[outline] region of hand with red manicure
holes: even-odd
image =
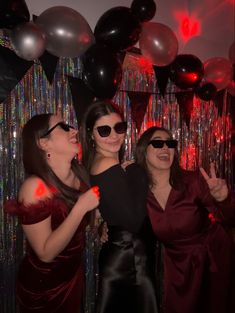
[[[93,186],[95,187],[92,187],[87,191],[83,194],[81,194],[77,202],[78,203],[80,207],[84,208],[86,212],[90,211],[96,208],[99,204],[100,195],[99,188],[98,186]]]
[[[200,168],[200,171],[207,183],[211,194],[215,200],[219,202],[224,200],[227,198],[228,194],[228,187],[226,181],[223,179],[219,178],[216,176],[215,165],[214,163],[210,163],[210,177],[203,168]]]
[[[94,186],[91,188],[95,195],[97,196],[98,200],[100,199],[100,195],[99,188],[98,186]]]

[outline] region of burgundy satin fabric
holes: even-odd
[[[148,210],[150,218],[155,234],[159,240],[163,242],[165,248],[164,251],[164,313],[223,313],[234,312],[229,306],[232,271],[234,268],[232,257],[234,247],[231,239],[227,233],[219,223],[212,223],[208,217],[208,211],[214,211],[214,213],[222,217],[225,212],[229,212],[230,216],[234,216],[235,207],[230,203],[225,201],[222,206],[226,209],[220,213],[219,204],[215,210],[215,205],[210,195],[207,185],[197,172],[186,172],[184,179],[186,189],[182,191],[171,190],[166,206],[164,211],[151,192],[149,192],[148,199]]]
[[[19,268],[17,283],[17,298],[20,308],[20,313],[83,313],[83,300],[84,284],[85,284],[83,255],[85,247],[85,228],[88,222],[88,218],[86,216],[82,221],[73,237],[68,245],[52,262],[48,263],[40,261],[34,252],[27,243],[26,254]],[[7,206],[7,211],[18,215],[22,223],[27,224],[31,224],[36,223],[51,215],[52,229],[56,229],[61,224],[68,214],[69,210],[64,201],[55,197],[26,207],[24,205],[11,201]]]

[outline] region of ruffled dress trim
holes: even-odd
[[[11,215],[15,215],[18,217],[22,224],[32,224],[37,223],[47,218],[52,214],[54,210],[56,210],[60,209],[64,211],[65,209],[67,212],[67,208],[63,200],[58,198],[52,197],[54,198],[49,198],[45,199],[33,204],[26,205],[17,201],[16,199],[7,201],[4,207],[6,213],[10,214]]]

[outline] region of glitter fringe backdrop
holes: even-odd
[[[177,140],[179,140],[179,152],[181,164],[183,168],[192,170],[201,165],[208,169],[210,161],[215,161],[218,174],[226,178],[230,186],[234,185],[233,178],[232,157],[231,140],[231,131],[232,127],[227,100],[227,93],[224,94],[221,114],[213,101],[206,102],[194,97],[193,102],[193,107],[189,129],[180,115],[179,107],[175,95],[177,89],[173,84],[169,83],[167,87],[165,97],[161,96],[156,87],[157,83],[155,76],[153,72],[147,71],[130,70],[127,68],[124,72],[122,83],[119,91],[116,95],[114,99],[123,109],[129,126],[126,141],[126,158],[131,160],[136,141],[141,134],[148,128],[155,125],[159,125],[170,129]],[[151,93],[151,95],[142,126],[139,135],[131,118],[130,101],[126,92],[131,90],[142,91]]]
[[[39,62],[34,64],[4,102],[0,104],[0,260],[1,264],[0,271],[0,313],[18,313],[14,295],[15,279],[19,263],[24,253],[24,239],[21,228],[16,218],[4,215],[3,206],[6,200],[16,197],[18,189],[24,178],[21,151],[21,142],[20,138],[22,127],[29,118],[38,113],[55,112],[60,105],[63,117],[68,122],[76,125],[76,118],[72,103],[71,95],[66,76],[81,77],[81,65],[79,59],[59,59],[53,83],[50,85]],[[139,136],[131,117],[130,101],[125,91],[149,91],[151,95],[140,133],[152,125],[161,125],[172,130],[175,138],[179,140],[179,150],[181,158],[181,164],[184,168],[192,169],[201,164],[207,168],[210,160],[215,160],[219,174],[226,178],[229,184],[233,185],[231,146],[231,119],[229,115],[225,93],[224,97],[222,114],[219,115],[218,110],[213,102],[204,102],[195,98],[189,130],[181,118],[175,95],[176,88],[169,82],[164,99],[158,92],[155,75],[151,72],[140,69],[134,70],[127,67],[123,72],[123,78],[119,92],[115,96],[114,101],[123,108],[129,126],[126,141],[126,159],[132,159],[136,141]],[[94,229],[88,229],[87,234],[86,263],[87,290],[86,301],[86,313],[94,313],[94,298],[96,290],[97,270],[96,264],[99,248],[98,240]],[[10,48],[9,40],[2,36],[0,44]]]

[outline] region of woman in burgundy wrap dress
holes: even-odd
[[[136,161],[145,168],[148,174],[150,190],[148,197],[148,210],[153,229],[158,239],[162,242],[164,246],[163,307],[163,313],[223,313],[234,312],[230,305],[232,288],[231,281],[234,269],[233,250],[233,243],[231,238],[225,230],[221,223],[234,224],[235,220],[235,209],[234,194],[229,192],[225,181],[216,177],[214,165],[211,164],[210,178],[202,168],[198,171],[185,171],[180,168],[177,156],[177,141],[173,139],[171,134],[166,128],[152,127],[143,133],[138,142],[136,150]],[[220,223],[216,221],[218,218]]]
[[[27,241],[26,254],[20,266],[17,283],[17,298],[21,313],[83,313],[84,273],[83,258],[85,239],[85,228],[88,222],[88,217],[87,213],[97,207],[99,198],[98,189],[88,189],[85,173],[75,158],[78,152],[77,131],[70,126],[64,123],[59,115],[41,114],[33,117],[25,125],[23,131],[23,159],[25,170],[28,176],[21,186],[17,200],[9,201],[6,205],[7,212],[18,216],[23,228]]]

